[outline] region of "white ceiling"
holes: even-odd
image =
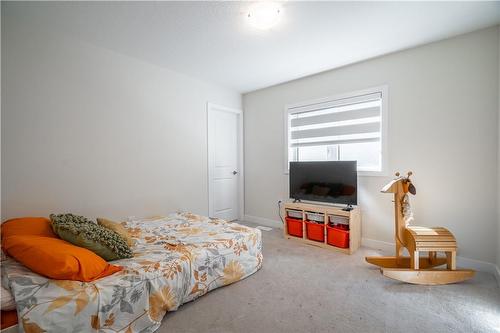
[[[359,61],[497,24],[500,22],[500,2],[283,2],[281,23],[270,31],[259,31],[251,27],[246,20],[246,11],[252,2],[155,2],[61,3],[16,3],[20,8],[40,24],[71,34],[85,41],[161,66],[243,92],[251,91]]]

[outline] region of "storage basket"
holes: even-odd
[[[345,216],[337,215],[330,215],[330,214],[328,215],[329,223],[336,225],[337,224],[349,225],[349,218]]]
[[[303,215],[302,211],[298,210],[287,209],[286,211],[287,217],[298,219],[302,220]]]
[[[312,222],[306,221],[306,230],[307,238],[314,241],[320,242],[324,242],[324,224],[320,224]]]
[[[345,226],[344,228],[327,226],[327,244],[335,246],[341,248],[349,248],[349,230],[345,230]]]
[[[302,238],[303,236],[303,232],[302,219],[297,219],[286,217],[287,229],[289,235]]]
[[[306,220],[310,221],[314,221],[320,223],[324,223],[325,219],[325,218],[324,214],[318,213],[306,212]]]

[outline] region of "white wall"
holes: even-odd
[[[181,209],[208,214],[207,187],[207,160],[206,101],[234,107],[241,107],[241,94],[219,87],[97,47],[79,42],[51,32],[36,24],[14,5],[3,4],[2,23],[2,166],[2,219],[18,216],[46,215],[56,212],[70,212],[92,216],[124,217],[163,214]]]
[[[500,277],[500,25],[499,27],[499,35],[498,33],[499,41],[499,48],[498,61],[499,65],[498,80],[498,110],[499,114],[498,133],[497,132],[499,142],[498,143],[498,150],[499,148],[498,155],[499,160],[498,179],[498,193],[497,191],[498,199],[498,203],[497,207],[498,211],[498,216],[497,223],[498,221],[497,230],[497,254],[496,258],[497,270]],[[499,282],[500,285],[500,279]]]
[[[494,27],[462,36],[389,55],[254,92],[244,95],[245,125],[245,207],[247,215],[277,220],[277,201],[288,197],[287,178],[283,171],[283,108],[287,104],[388,84],[389,90],[389,172],[413,170],[417,194],[413,199],[416,223],[429,226],[446,226],[457,236],[460,256],[491,262],[496,262],[497,232],[497,217],[498,91],[498,58],[499,46],[498,29]],[[378,192],[391,177],[359,177],[359,204],[363,211],[362,233],[365,238],[393,242],[393,208],[390,195]]]

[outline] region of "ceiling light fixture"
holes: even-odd
[[[261,30],[267,30],[275,26],[279,22],[280,18],[281,11],[281,6],[277,3],[265,1],[261,1],[254,4],[250,7],[247,16],[250,24],[254,27]]]

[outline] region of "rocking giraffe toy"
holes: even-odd
[[[410,178],[413,172],[408,172],[407,177],[401,176],[398,171],[395,179],[386,185],[381,192],[386,193],[394,193],[395,213],[395,239],[396,255],[388,257],[366,257],[366,262],[380,267],[383,275],[387,277],[408,283],[427,285],[437,285],[462,282],[474,276],[475,271],[468,269],[456,269],[456,257],[457,243],[452,233],[443,227],[422,227],[410,225],[413,218],[409,201],[408,193],[415,195],[417,191]],[[403,256],[404,247],[408,250],[410,257]],[[420,252],[428,252],[428,257],[420,257]],[[446,257],[438,257],[437,252],[444,252]],[[440,269],[434,268],[446,264],[446,269]]]

